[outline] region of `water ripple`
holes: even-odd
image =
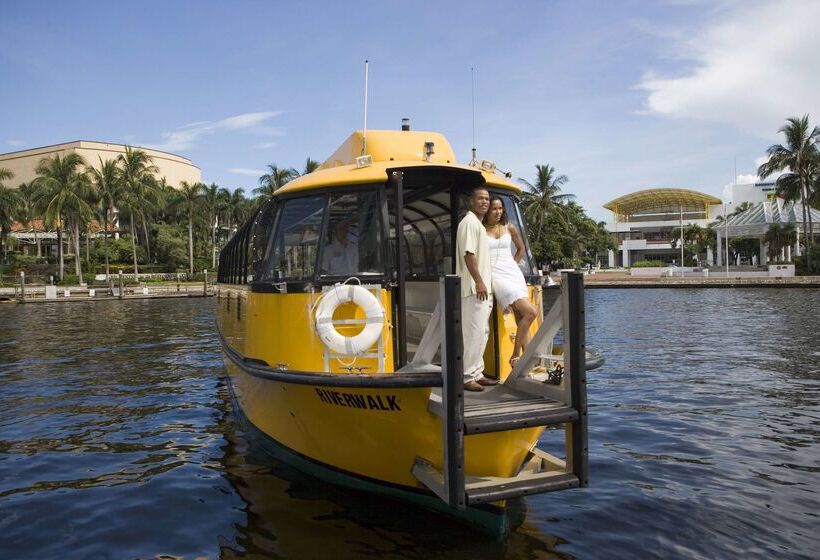
[[[606,355],[606,366],[589,374],[590,488],[535,496],[512,505],[521,524],[505,541],[493,541],[458,524],[407,505],[319,482],[259,454],[230,413],[210,300],[102,302],[91,305],[0,306],[0,550],[8,558],[421,558],[732,558],[743,557],[814,558],[819,547],[817,474],[820,470],[820,352],[816,351],[820,312],[820,290],[732,290],[592,290],[587,293],[587,340]]]

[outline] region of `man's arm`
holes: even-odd
[[[477,298],[481,301],[488,299],[488,291],[478,270],[477,256],[467,251],[464,256],[466,266],[476,285],[476,292]]]

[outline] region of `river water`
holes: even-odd
[[[655,290],[587,290],[587,341],[605,353],[607,365],[589,373],[590,432],[590,488],[528,497],[520,507],[521,524],[505,541],[497,541],[436,515],[397,502],[325,484],[261,457],[232,416],[213,324],[214,301],[199,299],[0,306],[0,557],[17,559],[246,558],[474,558],[818,558],[820,541],[820,289],[659,289]]]

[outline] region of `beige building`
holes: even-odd
[[[125,153],[125,145],[81,140],[8,153],[0,154],[0,168],[6,168],[14,174],[13,179],[4,182],[7,186],[15,187],[21,183],[29,182],[36,177],[35,169],[41,160],[58,154],[64,156],[71,153],[75,153],[83,157],[88,165],[98,168],[100,159],[104,161],[117,158],[121,154]],[[140,147],[134,147],[149,154],[158,170],[156,175],[158,179],[165,178],[168,184],[176,188],[182,180],[192,183],[201,181],[201,170],[187,158],[166,152]]]

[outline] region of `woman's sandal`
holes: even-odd
[[[509,361],[511,368],[514,368],[517,362],[519,361],[520,357],[521,356],[517,356],[515,357],[511,357]]]

